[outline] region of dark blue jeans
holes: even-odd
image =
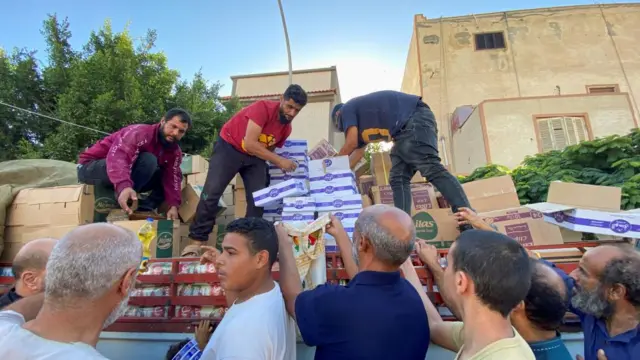
[[[139,154],[131,170],[131,179],[133,182],[133,189],[138,193],[151,192],[148,197],[141,198],[138,204],[138,211],[151,211],[156,209],[164,202],[164,190],[162,180],[163,169],[158,164],[157,157],[150,153],[144,152]],[[78,179],[80,183],[102,187],[108,190],[113,190],[114,186],[109,179],[107,172],[106,159],[102,159],[78,166],[77,171]]]
[[[426,104],[420,103],[402,130],[394,139],[394,144],[390,154],[392,165],[390,172],[390,184],[393,191],[394,205],[411,215],[411,202],[410,181],[417,171],[439,190],[442,195],[451,205],[454,212],[460,207],[470,207],[468,199],[456,177],[449,173],[441,163],[438,150],[438,132],[434,114]]]

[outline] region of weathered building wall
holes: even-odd
[[[405,70],[402,82],[401,89],[403,92],[421,96],[421,92],[420,77],[419,73],[420,69],[418,61],[418,49],[416,35],[415,31],[412,35],[405,67]]]
[[[629,93],[634,111],[638,113],[637,105],[640,99],[640,35],[640,4],[608,4],[526,10],[437,19],[427,19],[420,15],[415,18],[415,33],[419,46],[417,57],[420,73],[416,75],[406,70],[403,90],[417,80],[422,82],[422,91],[425,101],[429,103],[439,120],[441,132],[446,138],[447,150],[451,151],[450,117],[455,107],[466,104],[477,104],[486,99],[587,93],[587,85],[612,85],[620,92]],[[503,32],[505,48],[476,50],[476,34]]]
[[[638,125],[627,94],[596,94],[500,99],[487,100],[479,104],[462,128],[453,135],[455,166],[456,172],[464,173],[489,163],[504,165],[512,168],[518,166],[525,156],[537,154],[542,150],[542,137],[539,122],[547,118],[567,117],[584,119],[585,131],[585,140],[617,134],[622,135],[626,134]]]
[[[456,173],[465,174],[470,174],[476,168],[486,164],[486,156],[482,124],[480,117],[481,107],[476,107],[468,118],[464,125],[460,129],[454,133],[453,150],[452,148],[453,158],[453,167]]]
[[[273,74],[262,74],[232,77],[234,89],[232,90],[233,94],[239,97],[279,93],[283,93],[288,86],[288,73],[275,73]],[[295,71],[292,78],[293,83],[302,86],[305,91],[318,91],[331,89],[332,79],[332,73],[335,72],[335,68],[329,68],[325,70],[303,71]]]

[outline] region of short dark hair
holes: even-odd
[[[190,339],[187,338],[178,343],[171,345],[166,355],[165,359],[168,360],[172,360],[178,353],[182,348],[190,342]]]
[[[40,250],[35,249],[26,254],[22,254],[14,258],[12,265],[12,271],[15,279],[18,280],[24,272],[24,271],[32,269],[37,270],[44,270],[46,266],[49,256],[47,252]]]
[[[260,251],[265,250],[269,253],[269,270],[275,262],[277,258],[278,248],[278,237],[275,229],[274,224],[262,218],[239,218],[229,223],[226,227],[226,232],[238,234],[247,238],[249,245],[249,249],[253,255]]]
[[[185,123],[191,128],[192,126],[192,120],[190,115],[186,110],[179,108],[173,108],[166,112],[166,113],[163,118],[165,121],[169,121],[175,117],[179,117],[180,122]]]
[[[536,326],[542,330],[553,331],[558,330],[561,325],[568,308],[568,296],[566,287],[563,281],[563,292],[559,292],[558,289],[548,282],[548,277],[544,274],[543,269],[548,266],[541,261],[536,259],[530,259],[532,272],[530,288],[524,300],[526,317]]]
[[[632,254],[612,259],[606,265],[601,275],[601,282],[603,286],[611,286],[616,284],[620,284],[626,288],[626,300],[636,307],[640,307],[640,275],[640,256],[636,254]]]
[[[467,230],[460,235],[455,243],[451,256],[453,261],[454,271],[461,271],[466,273],[474,283],[476,295],[482,303],[505,317],[526,297],[531,281],[531,266],[527,252],[519,243],[505,235],[493,231],[473,230]]]
[[[292,99],[296,104],[303,106],[307,104],[308,99],[307,94],[300,85],[294,84],[288,86],[283,95],[284,100]]]

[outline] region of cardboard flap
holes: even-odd
[[[78,202],[84,190],[85,185],[71,185],[69,186],[63,186],[47,188],[33,188],[21,190],[15,197],[12,204],[28,204],[26,205],[41,204],[61,203],[70,202]]]
[[[555,181],[550,183],[547,199],[546,203],[560,204],[570,206],[574,208],[589,209],[612,212],[619,212],[621,203],[621,188],[617,187],[592,185]]]
[[[574,206],[558,204],[546,202],[544,203],[539,203],[523,205],[526,207],[546,214],[564,211],[571,210],[575,208]]]

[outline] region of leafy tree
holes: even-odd
[[[183,150],[188,153],[208,153],[219,128],[238,108],[237,100],[221,104],[219,97],[220,83],[207,83],[200,72],[190,81],[181,80],[178,72],[169,68],[165,54],[154,51],[157,34],[152,29],[136,44],[126,28],[121,32],[114,32],[108,20],[101,29],[91,33],[88,42],[80,49],[73,49],[70,44],[71,33],[67,19],[60,19],[55,15],[51,15],[44,21],[42,33],[47,45],[47,62],[43,66],[32,51],[17,49],[10,55],[0,49],[0,101],[41,114],[57,118],[81,127],[58,122],[0,105],[0,161],[23,158],[46,158],[70,161],[75,161],[79,152],[107,134],[134,123],[156,123],[170,107],[180,106],[193,114],[195,125],[183,140]]]

